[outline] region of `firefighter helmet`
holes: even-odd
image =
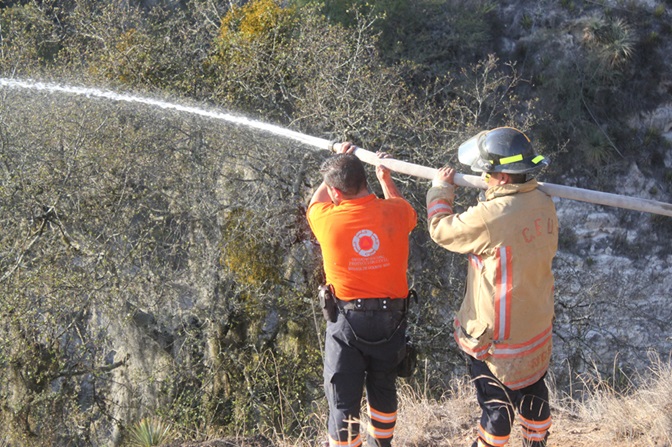
[[[536,154],[529,139],[523,132],[511,127],[501,127],[481,132],[461,145],[458,151],[458,157],[460,162],[471,166],[472,170],[478,172],[499,172],[511,174],[535,174],[548,165],[549,161],[543,156]]]

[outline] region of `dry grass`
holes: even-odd
[[[630,446],[665,447],[672,447],[672,365],[661,361],[656,357],[648,371],[637,378],[637,386],[630,386],[625,393],[617,393],[611,385],[598,377],[594,377],[586,382],[586,386],[589,391],[581,402],[566,400],[560,403],[555,420],[557,445],[608,445],[612,447]],[[561,439],[566,439],[566,443],[560,443]]]
[[[617,393],[611,385],[599,377],[583,378],[586,391],[581,400],[552,396],[553,425],[548,447],[587,447],[591,446],[628,447],[672,447],[672,365],[656,360],[648,371],[637,378],[638,385],[630,387],[627,392]],[[401,401],[397,431],[395,436],[396,446],[430,447],[468,447],[475,438],[475,429],[480,413],[472,386],[466,378],[454,381],[444,398],[435,402],[418,395],[409,386],[402,386],[400,390]],[[517,446],[522,444],[519,430],[515,426],[509,445]]]
[[[672,447],[672,364],[654,357],[650,368],[630,381],[630,386],[623,392],[617,392],[612,384],[596,374],[579,378],[585,390],[580,399],[559,394],[550,379],[553,424],[548,447]],[[467,376],[454,379],[441,398],[432,398],[422,391],[402,381],[399,388],[400,405],[394,445],[398,447],[469,447],[476,437],[476,427],[480,414],[473,387]],[[286,439],[274,444],[280,447],[313,447],[319,445],[318,441],[306,435],[302,440],[292,442]],[[517,425],[512,431],[509,446],[522,446],[520,431]],[[365,431],[367,421],[363,420],[361,428]],[[327,419],[316,414],[316,419]]]
[[[478,406],[472,387],[467,377],[455,378],[441,399],[433,399],[417,392],[410,386],[404,383],[399,387],[399,413],[397,426],[395,434],[395,444],[399,445],[419,447],[432,446],[470,446],[475,436],[475,422],[478,416]]]

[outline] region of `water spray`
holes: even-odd
[[[118,102],[137,103],[151,106],[166,110],[173,110],[203,117],[221,120],[267,132],[303,143],[310,146],[322,149],[327,149],[330,143],[328,140],[318,138],[259,121],[236,115],[176,104],[165,101],[133,95],[117,93],[113,91],[93,88],[63,85],[48,83],[0,78],[0,87],[38,91],[43,91],[49,93],[64,93],[93,98],[104,99]]]
[[[144,97],[122,94],[107,90],[29,81],[0,78],[0,87],[57,93],[64,93],[121,102],[145,104],[163,109],[187,113],[204,117],[227,121],[233,124],[241,125],[297,141],[315,149],[334,151],[338,149],[341,144],[289,130],[285,128],[240,116],[197,108]],[[539,189],[551,196],[602,205],[658,214],[672,217],[672,204],[656,201],[542,182],[539,182]],[[381,159],[373,152],[357,147],[353,152],[361,161],[375,166],[382,165],[395,172],[430,180],[434,178],[437,169],[414,164],[391,158]],[[479,176],[456,173],[455,184],[459,186],[485,189],[486,185]]]

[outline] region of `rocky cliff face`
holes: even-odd
[[[556,289],[556,318],[554,343],[555,371],[559,378],[569,379],[571,374],[594,373],[617,380],[623,375],[634,377],[634,372],[644,370],[649,363],[648,351],[664,355],[672,351],[672,343],[668,328],[672,310],[669,306],[672,264],[672,252],[668,243],[672,223],[640,213],[607,209],[576,202],[557,203],[562,232],[570,232],[576,245],[570,250],[561,249],[555,261]]]
[[[559,371],[585,372],[597,369],[606,376],[642,370],[649,362],[647,351],[666,355],[672,351],[671,339],[667,328],[671,315],[669,300],[671,296],[672,247],[669,240],[672,235],[672,218],[663,216],[558,199],[556,203],[561,227],[561,249],[555,262],[557,287],[556,363]],[[656,179],[643,174],[635,162],[613,182],[617,185],[614,192],[621,195],[671,203],[670,192]],[[577,180],[566,175],[565,184],[580,184]],[[669,147],[660,149],[668,160],[672,151]]]

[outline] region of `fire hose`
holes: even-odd
[[[543,182],[539,182],[539,189],[549,195],[555,197],[632,210],[668,216],[672,217],[672,204],[648,199],[638,198],[555,184]],[[391,158],[380,158],[373,152],[357,147],[353,152],[361,161],[375,166],[382,165],[395,172],[430,180],[436,175],[437,169],[414,164]],[[486,189],[485,183],[479,176],[456,173],[454,181],[457,186]],[[331,151],[337,151],[342,143],[330,143],[327,148]]]

